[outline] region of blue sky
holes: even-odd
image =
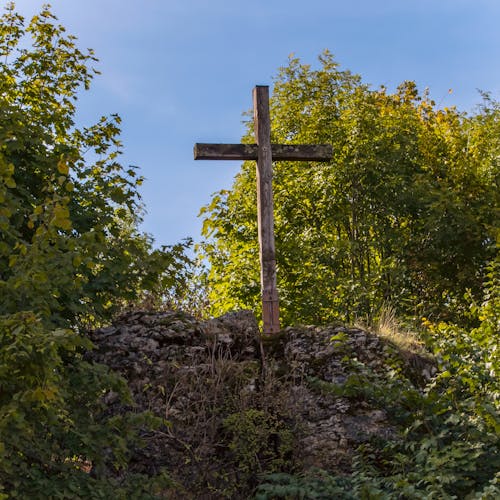
[[[78,123],[89,126],[102,115],[117,113],[123,118],[124,165],[139,165],[146,180],[141,191],[147,211],[143,228],[155,238],[157,244],[172,244],[188,236],[199,239],[201,220],[197,217],[200,207],[209,202],[211,193],[229,187],[239,167],[239,162],[194,162],[192,151],[194,142],[238,142],[243,134],[242,113],[251,107],[251,91],[256,84],[271,85],[279,67],[286,64],[289,54],[293,53],[306,63],[316,64],[317,55],[328,48],[343,68],[361,75],[364,82],[376,87],[382,84],[393,90],[403,80],[415,80],[421,90],[429,86],[432,99],[444,106],[456,105],[459,109],[469,111],[480,101],[477,89],[490,91],[495,98],[500,99],[500,0],[97,0],[51,0],[52,10],[69,32],[77,36],[81,48],[92,47],[100,61],[96,67],[103,73],[95,79],[92,89],[80,98]],[[17,11],[28,17],[37,12],[45,1],[17,0]]]

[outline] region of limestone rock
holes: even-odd
[[[90,360],[103,363],[122,374],[130,388],[138,410],[150,410],[172,424],[147,435],[147,446],[134,457],[136,471],[151,473],[164,466],[184,489],[180,498],[220,498],[222,490],[227,492],[230,482],[241,481],[243,464],[229,441],[226,422],[230,415],[266,414],[292,431],[295,437],[294,450],[287,463],[305,470],[315,466],[337,473],[349,473],[355,447],[375,437],[388,440],[395,432],[383,409],[372,407],[367,401],[350,399],[334,392],[318,391],[318,383],[341,388],[350,377],[354,366],[368,367],[374,373],[384,373],[391,350],[387,343],[371,333],[356,328],[334,327],[290,327],[271,339],[263,339],[265,353],[265,371],[262,367],[259,329],[253,313],[249,311],[231,313],[219,318],[202,321],[182,312],[168,311],[161,312],[135,311],[119,317],[113,325],[93,331],[90,336],[97,349],[87,354]],[[111,411],[120,411],[116,396],[112,392],[103,398]],[[245,498],[248,492],[234,491],[233,498]]]

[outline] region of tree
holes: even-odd
[[[168,295],[183,287],[187,274],[186,243],[155,251],[150,236],[140,233],[141,209],[138,187],[142,181],[134,168],[124,169],[120,164],[119,116],[103,117],[95,125],[81,129],[75,127],[76,100],[81,88],[88,89],[95,71],[90,67],[96,60],[91,50],[83,54],[46,6],[28,25],[9,3],[0,21],[0,297],[0,485],[0,497],[46,498],[59,497],[124,498],[133,493],[144,499],[153,494],[158,482],[143,478],[135,482],[127,470],[131,446],[139,446],[141,427],[163,423],[149,416],[126,412],[114,418],[105,415],[102,397],[111,390],[119,394],[124,402],[131,403],[124,381],[103,367],[85,362],[84,353],[93,346],[85,337],[85,327],[105,322],[118,308],[149,293]]]
[[[45,309],[53,321],[59,316],[58,322],[82,320],[81,314],[101,318],[106,311],[112,312],[123,300],[133,300],[145,289],[176,286],[187,261],[183,255],[183,244],[164,252],[152,250],[150,238],[137,230],[142,212],[137,188],[142,182],[134,168],[125,169],[116,161],[120,153],[119,116],[102,117],[96,125],[80,130],[74,128],[75,103],[79,86],[89,87],[93,72],[89,66],[95,59],[92,52],[83,55],[74,45],[74,37],[65,37],[65,29],[52,23],[53,17],[47,9],[33,19],[26,32],[33,37],[34,49],[15,49],[24,37],[23,20],[11,8],[3,18],[1,104],[2,175],[3,179],[3,236],[1,240],[2,286],[9,290],[10,299],[2,304],[2,313],[14,312],[37,300],[37,310]],[[93,163],[85,160],[93,155],[99,159]]]
[[[333,144],[334,156],[330,166],[280,162],[274,166],[275,222],[279,287],[282,313],[285,324],[300,322],[322,323],[334,320],[351,321],[356,318],[371,319],[385,303],[391,303],[403,315],[454,316],[467,306],[462,297],[469,287],[477,297],[480,293],[484,267],[495,253],[495,215],[490,208],[498,205],[498,191],[492,179],[498,179],[497,149],[498,140],[490,131],[497,126],[499,115],[490,102],[485,104],[491,117],[485,122],[485,107],[471,118],[453,108],[438,110],[427,94],[420,95],[414,83],[405,81],[392,95],[384,88],[372,90],[356,75],[340,69],[328,52],[320,56],[321,68],[316,70],[294,58],[278,72],[271,101],[272,140],[276,142]],[[203,208],[205,241],[202,250],[210,265],[209,278],[212,288],[213,311],[217,313],[236,307],[258,308],[258,265],[254,165],[244,164],[231,190],[217,193],[208,206]],[[479,146],[486,133],[492,142],[487,149]]]

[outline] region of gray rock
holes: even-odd
[[[227,477],[239,473],[223,430],[225,420],[229,415],[254,409],[264,411],[294,431],[296,451],[293,460],[303,468],[318,467],[338,473],[348,473],[356,447],[374,437],[389,439],[396,434],[383,409],[371,407],[367,401],[346,398],[333,390],[323,391],[321,387],[342,388],[359,365],[376,373],[385,373],[387,358],[395,353],[381,339],[360,329],[343,327],[290,327],[265,343],[266,356],[265,370],[261,370],[260,335],[256,318],[251,311],[236,312],[203,322],[177,311],[150,312],[136,311],[120,316],[112,326],[95,330],[89,335],[97,348],[87,355],[90,360],[107,364],[126,377],[138,410],[151,410],[157,415],[170,421],[171,426],[148,434],[147,447],[135,460],[137,472],[146,472],[164,464],[173,477],[196,497],[210,486],[214,491],[223,490],[226,479],[218,471],[224,470]],[[116,394],[108,393],[103,400],[114,411],[119,411]],[[426,378],[432,375],[432,366],[418,364],[420,376]],[[203,498],[219,498],[215,495]]]

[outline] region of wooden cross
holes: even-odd
[[[269,86],[256,86],[253,91],[254,125],[256,144],[212,144],[196,143],[194,147],[194,160],[257,160],[257,187],[258,229],[260,254],[263,333],[268,334],[277,333],[280,329],[276,269],[273,211],[272,174],[272,160],[297,161],[330,161],[333,153],[331,145],[291,145],[271,144],[270,133]]]

